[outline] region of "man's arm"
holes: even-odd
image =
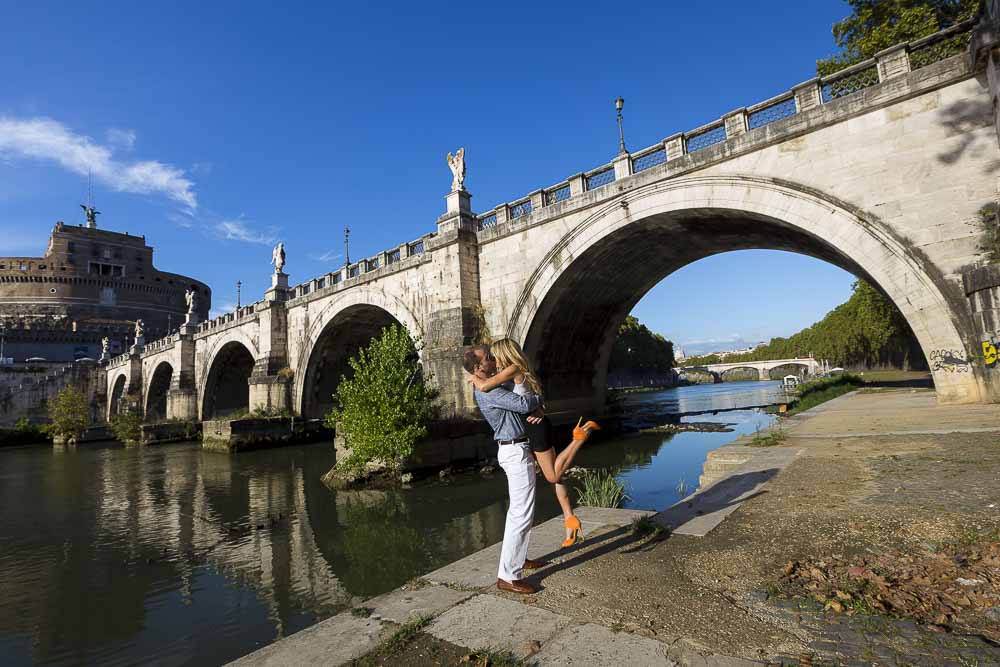
[[[507,411],[523,414],[529,414],[541,406],[542,401],[539,396],[532,394],[518,395],[502,387],[498,387],[487,393],[480,392],[479,397],[484,404]]]

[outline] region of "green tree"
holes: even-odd
[[[140,442],[141,428],[143,421],[142,417],[136,412],[129,410],[113,416],[109,422],[109,426],[112,432],[119,441],[126,444],[134,444]]]
[[[833,37],[841,52],[828,58],[817,61],[817,72],[820,76],[828,75],[873,56],[880,51],[897,44],[918,39],[944,29],[974,16],[979,7],[979,0],[847,0],[852,10],[851,15],[833,24]]]
[[[47,430],[51,435],[68,439],[79,437],[90,426],[89,406],[86,398],[82,391],[72,386],[68,386],[59,392],[49,405],[49,417],[51,423],[47,425]]]
[[[662,376],[668,374],[674,366],[673,344],[661,335],[651,331],[636,318],[630,314],[620,326],[617,337],[614,343],[609,361],[609,374],[622,374],[632,376]]]
[[[419,362],[417,345],[402,327],[394,324],[386,329],[348,361],[354,377],[343,377],[333,396],[335,408],[326,416],[326,425],[339,430],[351,451],[350,456],[336,465],[346,471],[355,471],[370,462],[381,462],[395,472],[412,452],[414,445],[427,434],[426,423],[435,416],[435,400],[438,394],[427,382]]]

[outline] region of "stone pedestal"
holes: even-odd
[[[249,402],[250,410],[263,409],[270,414],[278,414],[284,412],[291,412],[291,378],[280,375],[268,375],[264,376],[252,376],[249,380]]]
[[[463,189],[449,193],[446,197],[446,211],[449,213],[459,213],[457,212],[471,213],[471,194],[467,191]]]
[[[282,272],[275,272],[272,276],[272,287],[265,292],[265,301],[282,301],[287,300],[287,296],[289,289],[289,275]]]

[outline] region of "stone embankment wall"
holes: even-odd
[[[11,427],[24,417],[33,423],[41,423],[48,420],[48,403],[62,390],[68,386],[74,386],[83,391],[91,408],[91,421],[95,423],[104,421],[104,403],[105,399],[104,382],[104,369],[91,362],[79,362],[62,365],[49,365],[40,372],[35,372],[35,367],[27,366],[0,367],[0,427]]]

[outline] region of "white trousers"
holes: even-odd
[[[506,517],[505,528],[498,571],[498,578],[510,582],[522,578],[524,563],[526,559],[534,513],[536,476],[534,458],[528,443],[499,445],[498,461],[507,476],[510,505]]]

